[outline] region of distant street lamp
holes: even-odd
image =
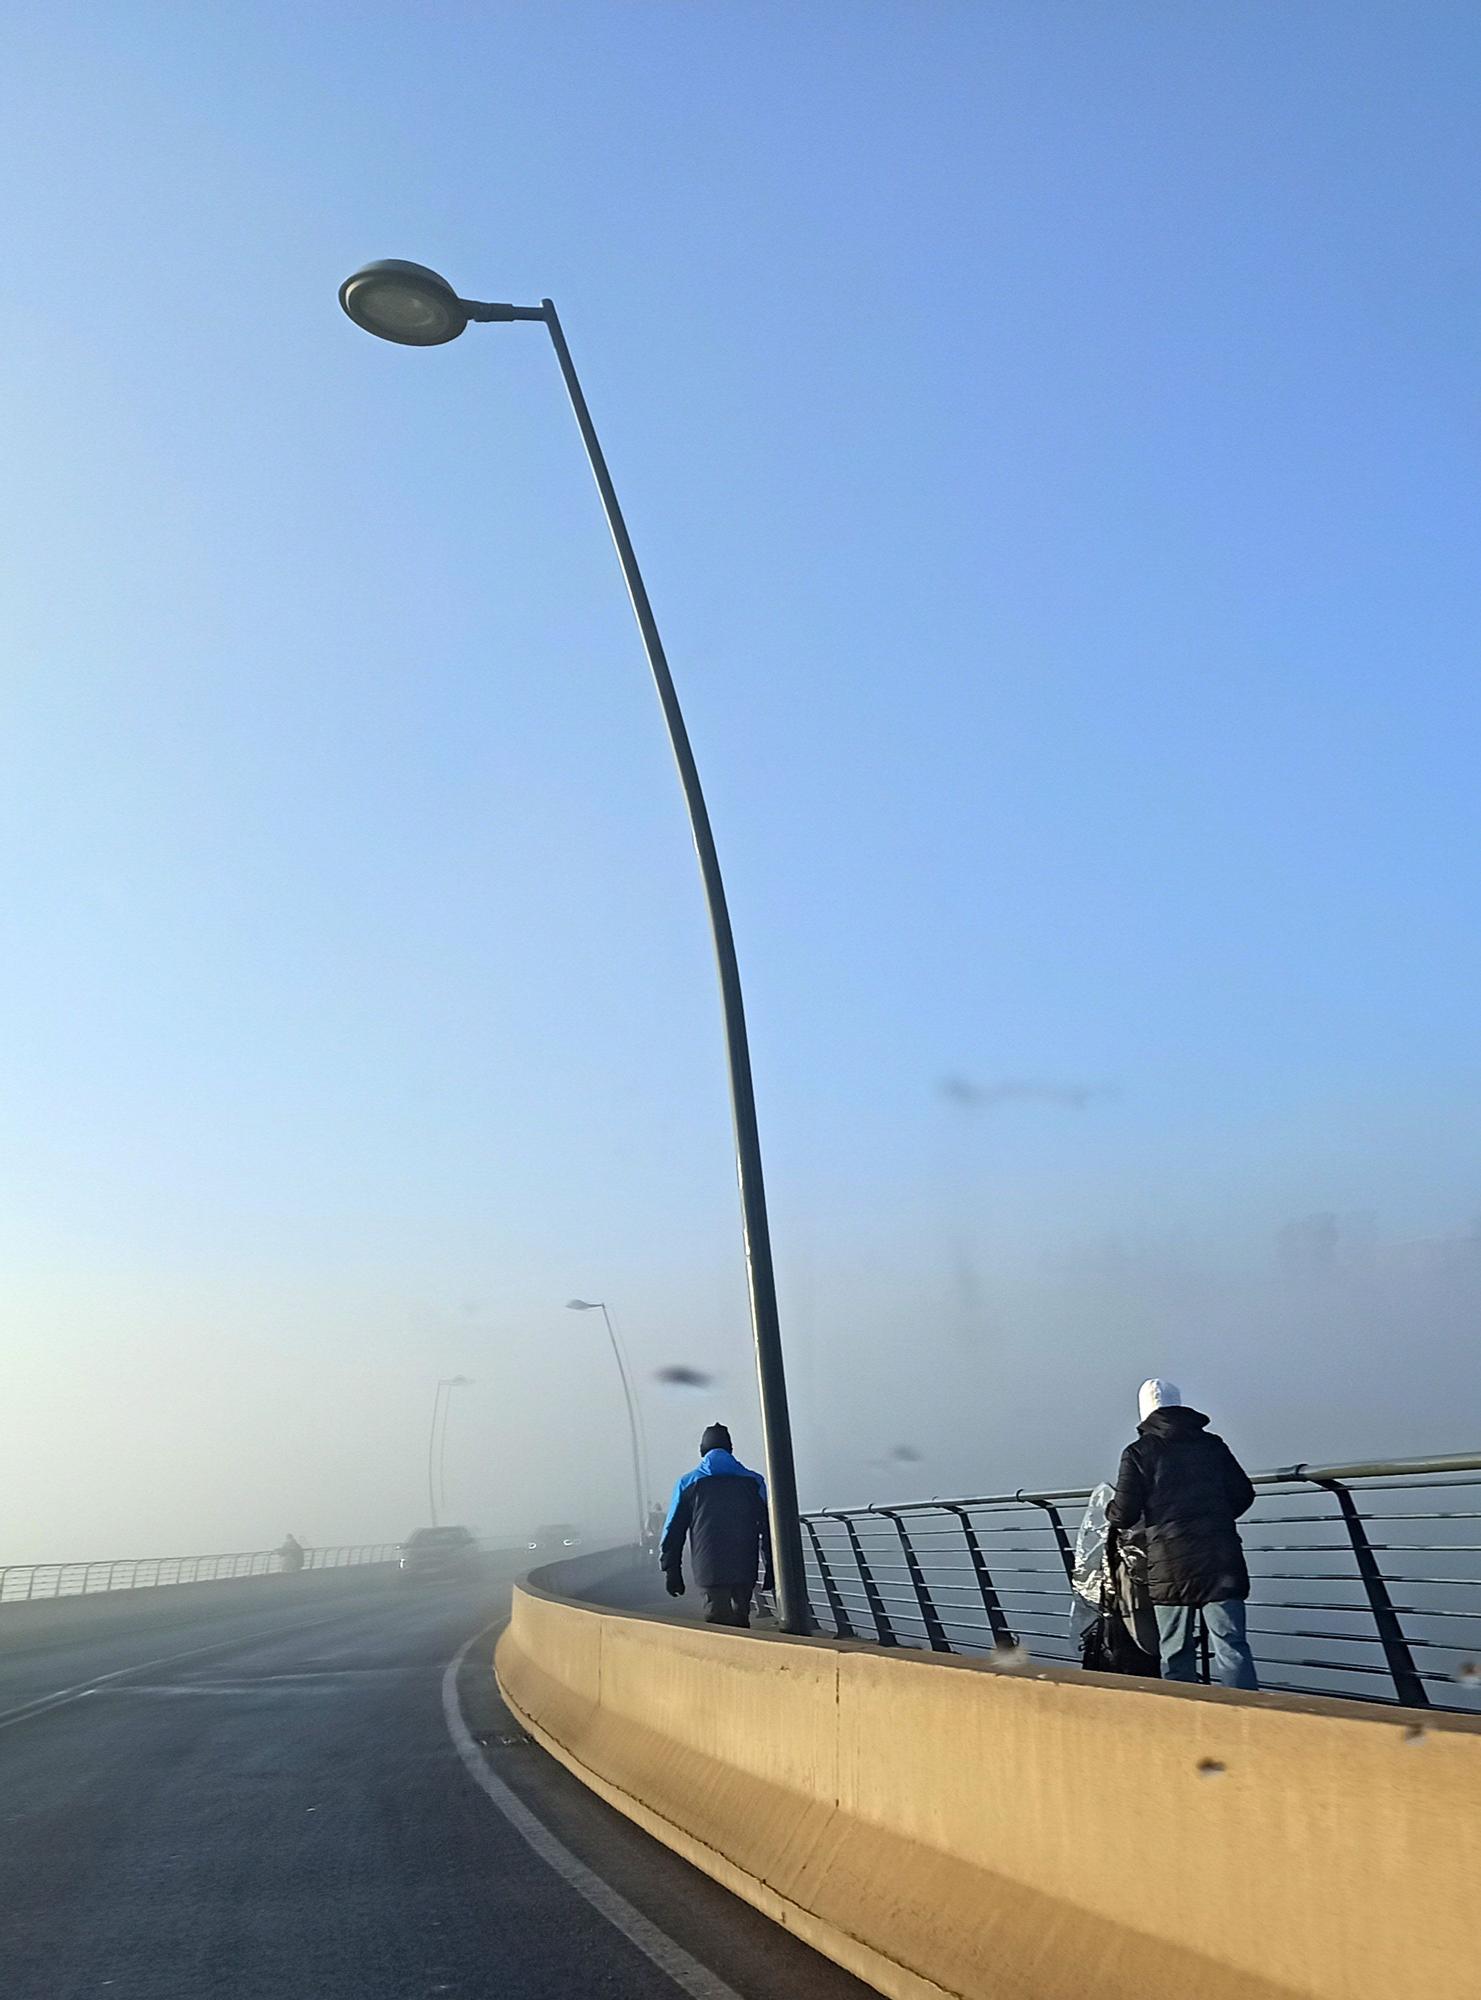
[[[436,1385],[428,1452],[428,1484],[430,1519],[433,1527],[438,1527],[437,1497],[434,1485],[434,1459],[437,1454],[439,1411],[443,1414],[442,1450],[445,1455],[446,1433],[446,1408],[444,1400],[445,1392],[448,1400],[453,1389],[472,1386],[472,1379],[462,1375],[456,1375],[449,1378],[441,1378]],[[445,1487],[443,1497],[445,1505]]]
[[[381,338],[409,346],[434,346],[453,340],[472,322],[541,321],[549,334],[607,519],[665,719],[682,786],[709,911],[719,974],[727,1049],[745,1256],[758,1375],[780,1625],[786,1632],[803,1633],[809,1624],[794,1459],[754,1095],[738,965],[715,844],[691,746],[653,613],[600,445],[554,306],[547,298],[538,307],[476,302],[460,298],[447,281],[425,267],[394,259],[366,265],[343,283],[338,297],[345,312],[363,329]]]
[[[635,1395],[606,1302],[573,1299],[567,1302],[568,1309],[581,1312],[596,1310],[601,1311],[621,1380],[628,1413],[632,1459],[638,1545],[642,1545],[646,1532],[647,1502],[639,1436],[639,1420]]]

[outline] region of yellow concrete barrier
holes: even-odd
[[[1421,1716],[1331,1700],[1240,1694],[1060,1672],[1003,1673],[976,1661],[665,1624],[572,1603],[525,1584],[495,1657],[502,1694],[533,1735],[597,1792],[701,1868],[895,2000],[1291,2000],[1437,2000],[1481,1995],[1481,1720]]]

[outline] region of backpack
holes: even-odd
[[[1112,1564],[1118,1559],[1112,1549],[1102,1572],[1099,1610],[1081,1641],[1081,1664],[1088,1671],[1160,1678],[1161,1666],[1158,1657],[1144,1650],[1129,1629],[1119,1604],[1119,1593],[1111,1574]]]

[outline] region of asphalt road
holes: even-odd
[[[0,1654],[0,1995],[18,2000],[413,2000],[518,1994],[522,2000],[672,2000],[858,2000],[867,1990],[651,1841],[524,1739],[492,1688],[490,1627],[508,1609],[509,1581],[493,1576],[473,1585],[412,1587],[378,1576],[339,1594]],[[445,1692],[447,1665],[481,1631]]]

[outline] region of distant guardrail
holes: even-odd
[[[1481,1453],[1442,1457],[1291,1467],[1252,1475],[1259,1497],[1241,1525],[1252,1581],[1248,1628],[1264,1687],[1474,1711],[1481,1684]],[[822,1510],[802,1516],[813,1611],[836,1635],[947,1652],[988,1653],[1020,1646],[1045,1663],[1078,1665],[1069,1638],[1074,1534],[1090,1487]]]
[[[194,1557],[150,1557],[0,1566],[0,1604],[250,1577],[287,1572],[281,1552],[275,1550],[227,1553]],[[393,1561],[399,1554],[401,1543],[304,1549],[302,1565],[294,1564],[293,1570],[320,1570]]]

